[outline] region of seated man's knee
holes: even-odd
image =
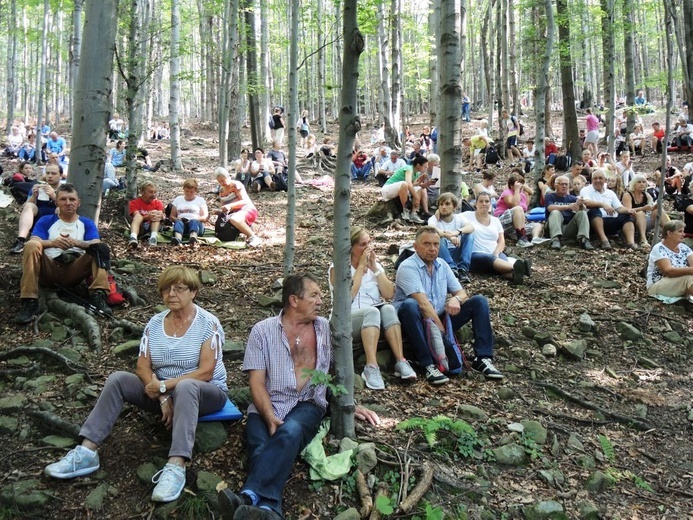
[[[412,317],[411,316],[421,315],[421,311],[418,303],[415,299],[411,298],[406,298],[402,303],[399,308],[398,315],[401,319],[404,316]]]
[[[470,306],[475,312],[482,312],[489,313],[489,307],[488,300],[484,296],[480,295],[474,295],[469,298],[465,303],[465,304]]]
[[[177,394],[186,393],[196,392],[199,385],[199,381],[192,379],[183,379],[178,382],[173,392],[174,396]]]
[[[42,246],[41,242],[40,242],[36,240],[28,240],[25,244],[24,250],[24,254],[30,253],[37,252],[40,254],[43,250],[43,246]]]

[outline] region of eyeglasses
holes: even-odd
[[[180,294],[190,289],[186,286],[178,285],[180,286],[171,286],[162,290],[163,293],[168,293],[172,292],[178,294]]]

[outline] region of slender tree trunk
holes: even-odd
[[[496,6],[496,47],[495,86],[495,98],[499,129],[498,150],[499,156],[508,159],[508,150],[506,149],[507,139],[507,128],[502,119],[502,111],[506,108],[505,101],[507,97],[506,81],[503,78],[503,42],[505,39],[505,32],[504,17],[502,16],[503,8],[503,1],[499,0]],[[491,125],[491,120],[489,117],[489,125]],[[489,112],[494,113],[493,108]],[[493,129],[493,126],[488,127]]]
[[[622,9],[623,14],[624,50],[625,84],[626,88],[626,104],[633,107],[635,96],[635,73],[634,50],[634,33],[635,29],[633,15],[634,4],[632,0],[623,0]],[[635,111],[629,110],[627,120],[627,135],[629,136],[633,132],[636,116]]]
[[[128,110],[128,144],[126,153],[127,187],[127,194],[129,198],[137,198],[137,167],[136,162],[139,143],[142,134],[143,114],[143,97],[142,86],[145,74],[143,57],[146,56],[146,48],[142,49],[146,40],[142,36],[142,21],[144,17],[144,10],[148,8],[148,2],[144,0],[130,0],[130,29],[129,34],[130,44],[128,49],[126,89],[126,103]]]
[[[9,31],[8,37],[9,43],[7,51],[7,114],[6,135],[10,134],[15,117],[15,109],[17,98],[16,92],[17,90],[17,81],[15,73],[16,65],[17,33],[17,15],[16,0],[11,0],[10,5],[10,14],[8,19]]]
[[[224,5],[224,12],[222,20],[223,33],[222,50],[222,70],[217,113],[219,166],[227,167],[228,163],[228,154],[227,141],[229,134],[229,103],[227,103],[229,93],[231,77],[231,68],[233,64],[233,58],[232,53],[230,19],[231,0],[225,0]]]
[[[47,53],[47,43],[50,9],[50,4],[49,0],[44,0],[43,25],[41,45],[40,67],[39,86],[38,100],[37,121],[37,125],[40,128],[43,119],[49,120],[48,115],[44,115],[45,106],[46,76],[46,63],[48,58]],[[37,163],[42,159],[40,152],[42,144],[42,138],[40,130],[36,136]]]
[[[682,63],[684,82],[684,90],[689,107],[693,107],[693,0],[682,0],[683,25],[685,33],[685,40],[686,44],[685,53],[685,59],[682,59]],[[670,7],[669,11],[673,12],[673,5],[669,0],[668,4]]]
[[[557,0],[557,20],[559,40],[561,44],[559,51],[559,60],[563,105],[564,132],[565,136],[564,147],[575,161],[581,156],[581,148],[575,103],[575,92],[573,80],[573,73],[570,37],[570,13],[567,6],[567,0]]]
[[[291,0],[290,23],[291,29],[289,79],[289,107],[287,117],[289,124],[287,129],[288,133],[289,153],[288,176],[286,232],[283,267],[283,277],[290,275],[294,268],[295,236],[296,193],[295,184],[296,158],[296,124],[293,123],[299,119],[298,89],[298,43],[300,12],[299,7],[299,0]]]
[[[462,163],[461,135],[461,100],[462,96],[460,64],[461,60],[460,43],[461,17],[458,8],[459,4],[454,0],[441,0],[439,24],[437,33],[441,36],[437,42],[439,69],[440,75],[439,79],[440,91],[439,105],[440,109],[439,122],[439,144],[438,148],[441,159],[441,170],[440,189],[441,193],[448,192],[456,194],[460,192]]]
[[[605,105],[607,109],[606,118],[606,134],[608,146],[608,152],[613,155],[614,151],[614,141],[613,137],[615,116],[614,112],[615,108],[615,74],[614,69],[615,65],[614,38],[613,32],[614,28],[614,0],[600,0],[602,12],[601,24],[602,30],[602,43],[604,70],[604,87]]]
[[[251,140],[253,149],[261,146],[262,138],[260,115],[260,105],[259,96],[260,82],[258,76],[257,49],[256,38],[256,19],[255,12],[253,8],[252,0],[246,0],[245,5],[246,32],[247,38],[246,45],[247,75],[247,85],[250,125]]]
[[[239,63],[239,54],[238,50],[240,38],[239,33],[239,0],[230,0],[230,21],[229,25],[230,37],[229,47],[230,59],[229,71],[230,75],[230,88],[227,100],[229,115],[228,127],[238,131],[229,132],[227,148],[229,161],[239,156],[241,149],[241,139],[240,130],[243,126],[242,111],[244,97],[240,93],[239,85],[241,84],[239,77],[240,72],[242,69]]]
[[[335,278],[333,314],[331,322],[335,361],[336,383],[344,386],[348,392],[332,400],[332,416],[331,429],[336,438],[355,437],[353,382],[354,377],[351,328],[351,298],[350,294],[351,282],[349,259],[350,243],[349,239],[350,223],[350,174],[351,156],[356,134],[361,126],[360,120],[355,110],[359,70],[359,58],[364,49],[364,38],[357,26],[357,0],[344,0],[344,21],[343,32],[345,44],[344,49],[340,116],[339,121],[339,139],[337,163],[335,179],[333,257]]]
[[[117,22],[118,0],[104,3],[99,0],[86,0],[85,5],[85,22],[81,53],[81,65],[78,72],[74,103],[76,113],[80,115],[74,122],[68,181],[74,183],[81,196],[80,214],[92,219],[98,223],[105,156],[108,122],[112,104],[113,62]]]
[[[401,123],[402,113],[402,69],[401,46],[402,41],[401,18],[401,0],[391,0],[390,17],[391,40],[392,54],[391,64],[392,68],[392,84],[391,88],[392,102],[392,117],[393,129],[395,133],[395,143],[403,147],[405,146],[403,139],[400,143],[400,136],[403,128]]]
[[[170,129],[171,159],[173,169],[179,172],[182,168],[180,141],[180,124],[179,120],[180,100],[180,58],[179,51],[180,23],[179,0],[171,0],[171,34],[169,67],[170,71],[169,123]]]
[[[325,47],[324,20],[324,0],[317,0],[317,33],[318,55],[318,112],[320,128],[323,134],[327,134],[327,114],[325,94],[326,68],[326,51]]]
[[[439,107],[438,107],[440,92],[438,63],[440,59],[429,59],[429,121],[431,125],[436,125],[438,119]],[[441,0],[432,0],[430,4],[428,16],[428,34],[429,40],[432,46],[436,46],[432,53],[440,54],[437,48],[439,44],[438,33],[441,10]]]
[[[508,6],[509,0],[501,0],[499,3],[498,37],[500,64],[501,93],[502,95],[503,107],[510,111],[509,75],[508,26]]]
[[[258,80],[259,92],[258,100],[259,102],[260,126],[261,130],[260,134],[263,138],[263,142],[271,142],[272,138],[268,122],[270,114],[269,89],[269,26],[270,22],[267,11],[267,0],[260,0],[260,67]]]
[[[544,0],[545,27],[545,43],[543,46],[543,54],[541,62],[539,62],[540,67],[537,73],[537,84],[535,96],[535,106],[536,128],[534,178],[539,179],[543,171],[545,163],[545,148],[544,144],[545,130],[545,121],[547,116],[546,107],[544,103],[548,87],[549,71],[552,55],[554,43],[554,20],[552,0]]]
[[[390,85],[390,70],[388,58],[388,53],[390,42],[386,25],[385,8],[385,4],[381,2],[377,4],[378,12],[378,27],[380,72],[381,80],[380,88],[381,94],[381,105],[380,109],[382,121],[385,125],[385,137],[391,147],[396,147],[400,145],[399,136],[396,123],[393,119],[393,106]]]
[[[508,37],[509,43],[508,48],[509,68],[508,72],[510,83],[510,94],[512,106],[512,113],[519,116],[522,112],[519,100],[518,75],[517,65],[516,48],[515,12],[513,4],[514,0],[508,0]]]
[[[84,0],[74,0],[74,6],[72,16],[72,35],[70,45],[69,63],[70,73],[71,91],[75,93],[78,72],[80,64],[80,58],[82,34],[82,16]],[[72,130],[76,118],[76,114],[74,108],[74,104],[72,101],[70,105],[71,110],[70,125]]]

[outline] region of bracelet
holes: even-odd
[[[385,272],[384,269],[380,269],[374,273],[374,277],[377,277]]]
[[[160,405],[162,406],[171,398],[171,394],[168,394],[161,402],[160,400]]]

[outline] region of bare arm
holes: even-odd
[[[249,373],[249,384],[252,400],[259,414],[266,424],[270,435],[274,434],[276,430],[283,422],[275,416],[268,392],[266,386],[266,370],[251,370]]]
[[[655,262],[656,266],[664,276],[671,278],[685,276],[689,275],[693,275],[693,254],[687,257],[688,267],[672,267],[671,262],[668,258],[663,258]]]
[[[428,299],[425,293],[414,293],[409,295],[418,302],[421,311],[424,318],[431,318],[439,329],[442,331],[446,330],[440,320],[436,311]]]

